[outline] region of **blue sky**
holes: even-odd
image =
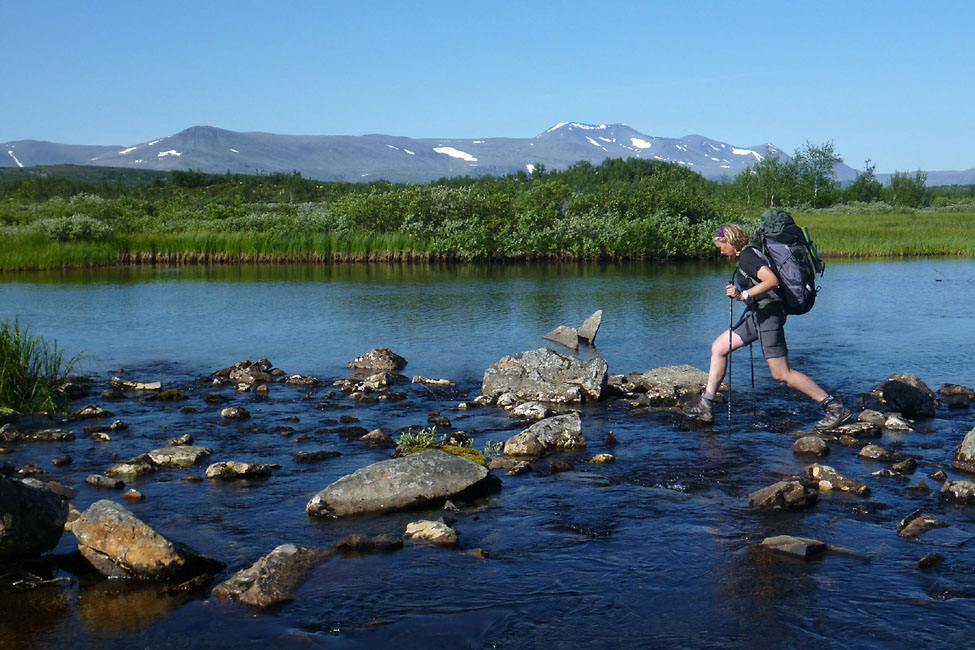
[[[838,153],[855,169],[870,157],[879,172],[975,168],[975,122],[972,118],[975,1],[668,2],[469,2],[256,2],[246,1],[89,2],[9,1],[0,6],[3,54],[0,58],[0,140],[38,139],[73,144],[131,145],[203,124],[239,131],[326,135],[388,134],[415,137],[533,137],[559,122],[625,123],[650,136],[674,137],[697,133],[742,147],[770,142],[787,151],[832,140]]]

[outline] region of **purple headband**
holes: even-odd
[[[714,236],[714,238],[724,238],[724,229],[722,224],[721,226],[719,226]]]

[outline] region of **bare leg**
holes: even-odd
[[[809,377],[791,367],[787,357],[766,359],[773,378],[804,394],[816,402],[821,402],[829,395],[821,388]]]
[[[724,378],[727,366],[727,359],[729,352],[729,334],[727,329],[723,333],[718,336],[712,344],[711,351],[711,356],[706,391],[712,394],[716,394]],[[745,344],[737,333],[732,333],[731,338],[732,344],[731,351],[742,348]]]

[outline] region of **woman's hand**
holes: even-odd
[[[726,287],[726,296],[730,298],[735,299],[739,298],[741,293],[737,287],[733,284],[727,284]]]

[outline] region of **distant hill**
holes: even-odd
[[[155,177],[167,177],[168,172],[127,168],[116,168],[86,165],[70,164],[60,164],[58,165],[43,165],[28,167],[0,167],[0,182],[7,181],[18,181],[25,178],[54,177],[71,181],[78,181],[96,184],[108,182],[131,186],[143,184],[151,181]]]
[[[791,157],[771,144],[739,146],[697,135],[669,138],[646,135],[624,124],[585,124],[565,121],[532,138],[422,139],[376,134],[358,136],[286,135],[258,132],[235,132],[208,126],[195,126],[169,136],[127,146],[66,145],[30,140],[0,143],[0,167],[72,164],[162,171],[197,169],[212,173],[300,172],[304,177],[325,180],[366,181],[383,179],[395,182],[428,182],[442,177],[498,175],[531,170],[539,163],[550,169],[563,169],[582,159],[597,164],[608,158],[640,158],[678,163],[712,180],[731,179],[770,152],[785,160]],[[928,172],[928,185],[975,183],[975,169],[958,172]],[[856,178],[856,171],[842,162],[836,169],[837,179],[844,184]],[[877,175],[884,181],[890,175]]]

